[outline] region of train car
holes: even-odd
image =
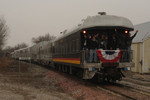
[[[63,36],[60,37],[53,41],[44,41],[32,46],[28,48],[17,50],[13,53],[15,58],[24,57],[26,57],[27,53],[29,58],[29,55],[32,61],[40,64],[53,66],[56,69],[71,74],[75,74],[84,79],[91,79],[94,77],[96,77],[98,81],[105,80],[109,81],[111,80],[112,81],[121,80],[124,75],[122,74],[121,69],[125,68],[126,67],[132,67],[135,65],[132,61],[132,51],[126,49],[126,45],[125,44],[126,40],[126,36],[128,36],[129,32],[134,30],[134,28],[132,22],[128,19],[123,17],[111,15],[106,15],[104,11],[98,14],[100,15],[93,16],[89,16],[85,19],[82,20],[81,24],[79,24],[72,29],[68,30],[66,30],[62,32]],[[102,46],[102,41],[105,36],[105,45]],[[93,48],[95,45],[95,43],[90,41],[96,41],[96,46],[93,52]]]
[[[42,58],[44,54],[43,50],[43,46],[44,46],[49,42],[45,41],[41,41],[43,42],[40,42],[32,46],[31,46],[30,50],[31,54],[31,58],[32,62],[37,63],[39,63],[40,64],[42,60]]]
[[[50,41],[45,41],[45,43],[44,44],[40,46],[39,53],[39,60],[40,64],[45,65],[49,65],[51,63],[52,59],[52,42]]]
[[[125,67],[130,67],[134,66],[134,62],[133,64],[131,57],[132,57],[131,51],[126,51],[126,49],[121,45],[121,41],[119,40],[123,40],[125,35],[127,34],[134,29],[132,22],[128,19],[123,17],[111,15],[107,15],[104,13],[100,13],[99,15],[93,16],[88,16],[86,19],[82,20],[82,23],[76,26],[74,29],[70,30],[65,30],[63,33],[64,35],[54,41],[54,46],[52,52],[52,61],[56,69],[62,70],[63,72],[67,72],[71,74],[76,74],[84,79],[91,79],[95,76],[97,76],[98,80],[113,80],[111,81],[121,80],[124,75],[122,74],[121,70]],[[100,59],[96,62],[93,62],[94,57],[93,59],[92,57],[92,63],[90,60],[89,62],[90,56],[89,51],[91,50],[86,50],[84,47],[84,43],[85,37],[89,38],[96,35],[97,33],[98,35],[97,40],[98,38],[99,41],[103,34],[107,38],[107,42],[109,42],[109,45],[105,46],[108,48],[97,47],[97,57]],[[118,47],[114,48],[111,48],[111,43],[113,36],[114,34],[115,36],[120,38],[117,38],[118,42]],[[126,56],[130,55],[130,58]]]
[[[30,47],[25,47],[27,48],[22,48],[14,51],[12,54],[12,58],[26,61],[31,59],[31,56]]]

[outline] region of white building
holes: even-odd
[[[135,62],[135,67],[134,67],[130,69],[134,72],[145,73],[150,73],[150,22],[145,22],[147,23],[143,23],[141,24],[135,25],[135,30],[132,34],[132,35],[134,34],[136,30],[140,30],[139,31],[136,36],[133,40],[132,48],[133,52],[133,62]]]

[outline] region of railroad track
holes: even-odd
[[[118,96],[125,99],[130,100],[137,100],[137,99],[131,96],[127,95],[124,94],[117,91],[113,90],[103,87],[97,86],[97,88],[108,93],[112,94],[116,96]]]
[[[102,84],[97,86],[97,88],[103,91],[110,93],[119,97],[124,98],[130,100],[142,100],[146,98],[146,99],[149,98],[150,98],[150,87],[146,87],[146,86],[139,85],[132,83],[124,81],[121,81],[116,83],[111,83],[107,84],[109,83]]]
[[[131,82],[137,84],[145,86],[149,86],[150,88],[150,81],[148,80],[146,80],[142,79],[144,80],[133,78],[124,78],[123,81]]]
[[[123,81],[121,81],[115,84],[118,85],[132,89],[132,91],[139,92],[142,94],[149,96],[150,96],[150,87],[146,86],[144,86],[137,84],[129,82]]]
[[[135,78],[129,78],[131,79],[139,81],[147,82],[150,83],[150,80],[139,79]]]

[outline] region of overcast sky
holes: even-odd
[[[150,21],[150,0],[0,0],[0,17],[4,17],[6,21],[9,28],[9,36],[7,41],[7,45],[12,46],[16,45],[16,44],[24,42],[30,45],[31,45],[31,41],[32,37],[38,37],[39,35],[43,35],[47,33],[49,33],[56,36],[62,31],[74,25],[77,25],[80,21],[88,16],[92,16],[97,14],[97,12],[104,11],[111,15],[116,15],[125,17],[129,19],[133,22],[134,25]]]

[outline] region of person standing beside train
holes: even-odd
[[[128,32],[126,39],[126,45],[127,53],[127,57],[129,61],[131,60],[130,57],[131,46],[133,38],[137,35],[138,31],[137,29],[135,33],[132,37],[130,32],[129,34]]]
[[[95,64],[97,61],[97,53],[96,53],[98,46],[98,41],[96,39],[98,36],[98,34],[97,34],[93,36],[90,41],[89,52],[89,62],[92,63],[93,61],[93,57],[94,59]]]

